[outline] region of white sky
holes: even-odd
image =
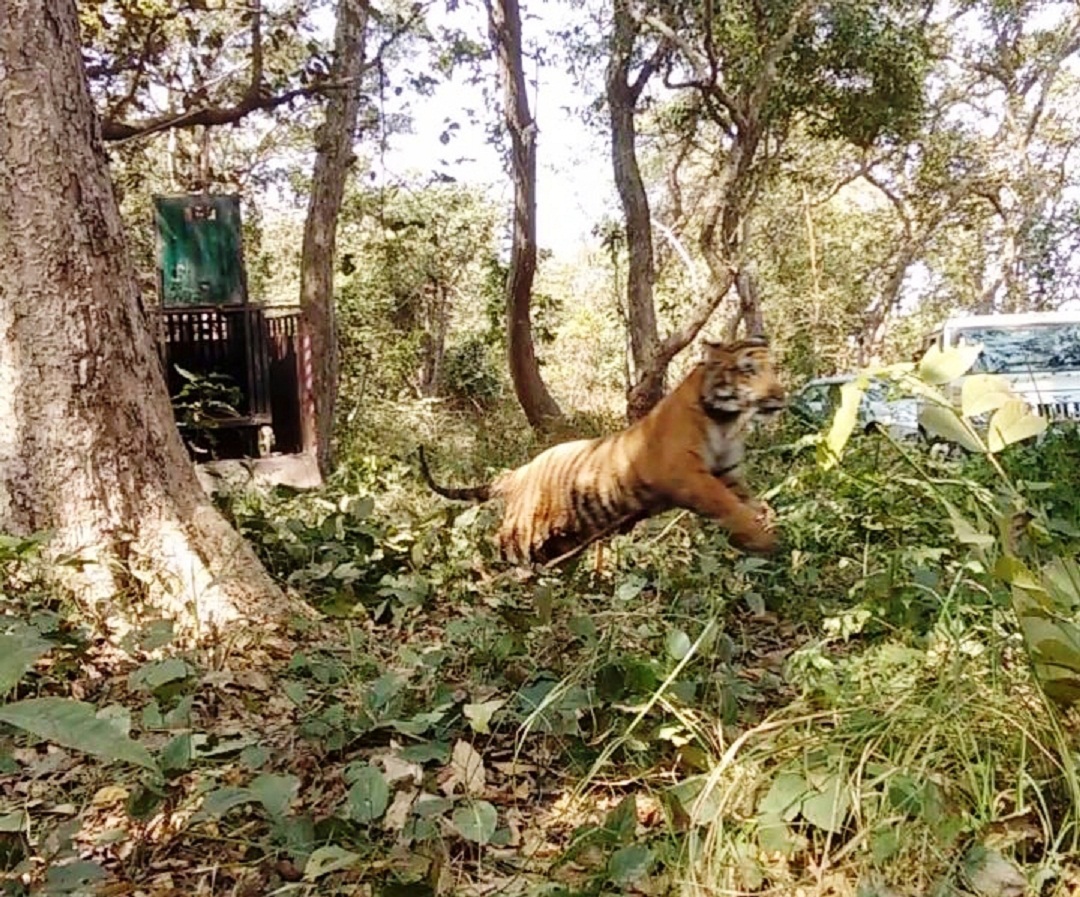
[[[539,245],[561,258],[573,257],[584,242],[590,241],[590,231],[603,215],[618,210],[607,144],[574,112],[592,99],[563,65],[538,66],[527,60],[527,75],[530,81],[529,105],[539,127],[537,204]],[[497,109],[485,108],[479,87],[468,84],[462,73],[450,83],[441,85],[430,98],[412,95],[408,101],[413,133],[393,135],[384,156],[373,159],[378,173],[393,182],[412,174],[424,177],[438,169],[487,193],[509,212],[514,198],[509,176],[495,147],[486,143],[484,127],[498,116]],[[546,41],[547,29],[556,25],[555,16],[566,15],[561,4],[531,3],[523,25],[526,40]],[[486,25],[479,10],[462,7],[456,13],[434,12],[433,17],[474,31],[478,40],[486,40]],[[447,145],[439,142],[448,118],[460,124]],[[464,110],[470,107],[479,111],[482,120],[470,125]]]

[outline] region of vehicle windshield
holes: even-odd
[[[971,370],[983,373],[1023,373],[1030,370],[1080,370],[1080,322],[1069,324],[1031,324],[1020,327],[968,327],[954,331],[954,339],[957,344],[983,342],[983,351]]]
[[[1021,373],[1032,371],[1080,370],[1080,322],[1037,324],[1014,327],[991,326],[966,328],[954,332],[954,340],[957,344],[983,343],[984,349],[972,369],[976,372],[1002,374]]]

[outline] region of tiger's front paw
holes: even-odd
[[[769,506],[763,503],[756,503],[753,507],[748,507],[731,531],[730,541],[739,549],[750,552],[767,554],[776,551],[778,541],[775,525],[776,515]]]

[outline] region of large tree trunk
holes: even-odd
[[[647,63],[632,83],[630,73],[637,27],[626,0],[613,0],[614,19],[610,53],[606,73],[606,92],[612,137],[613,174],[623,209],[628,251],[627,314],[633,371],[628,396],[628,417],[633,420],[646,414],[663,397],[666,365],[657,370],[655,362],[659,347],[659,340],[653,293],[655,274],[652,228],[649,203],[636,155],[636,105],[653,67]]]
[[[0,0],[0,299],[0,531],[22,535],[50,530],[52,553],[75,553],[86,565],[68,569],[69,583],[84,601],[114,598],[148,602],[190,632],[238,619],[260,627],[283,619],[293,608],[265,572],[249,547],[214,509],[200,487],[177,433],[161,367],[144,317],[82,65],[75,0]]]
[[[543,382],[535,352],[531,323],[531,291],[537,263],[536,212],[536,149],[537,127],[529,111],[522,59],[522,37],[520,12],[517,0],[486,0],[491,41],[497,56],[504,85],[504,112],[512,143],[512,173],[515,189],[514,223],[511,259],[507,282],[507,313],[509,368],[516,395],[531,426],[540,429],[547,428],[562,418],[562,413]]]
[[[339,353],[333,292],[333,281],[337,226],[348,172],[354,160],[353,147],[360,97],[360,80],[364,70],[365,37],[369,6],[367,0],[339,0],[332,81],[345,87],[330,94],[326,105],[325,120],[318,134],[311,194],[303,237],[300,285],[302,321],[310,355],[310,396],[305,397],[305,449],[315,451],[321,473],[328,475],[332,464],[331,442],[339,379]]]

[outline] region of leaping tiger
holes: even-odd
[[[525,465],[503,473],[487,484],[462,488],[441,487],[433,480],[421,445],[420,464],[425,481],[437,493],[449,499],[482,502],[498,497],[506,503],[497,539],[503,556],[512,562],[554,565],[574,556],[595,541],[629,529],[645,518],[673,508],[685,508],[714,519],[730,531],[732,543],[745,550],[766,553],[776,549],[776,533],[765,522],[767,511],[747,487],[741,473],[746,428],[754,417],[774,414],[783,408],[787,397],[776,376],[765,338],[756,337],[732,343],[705,342],[702,362],[645,417],[620,432],[605,437],[563,443],[547,449]]]

